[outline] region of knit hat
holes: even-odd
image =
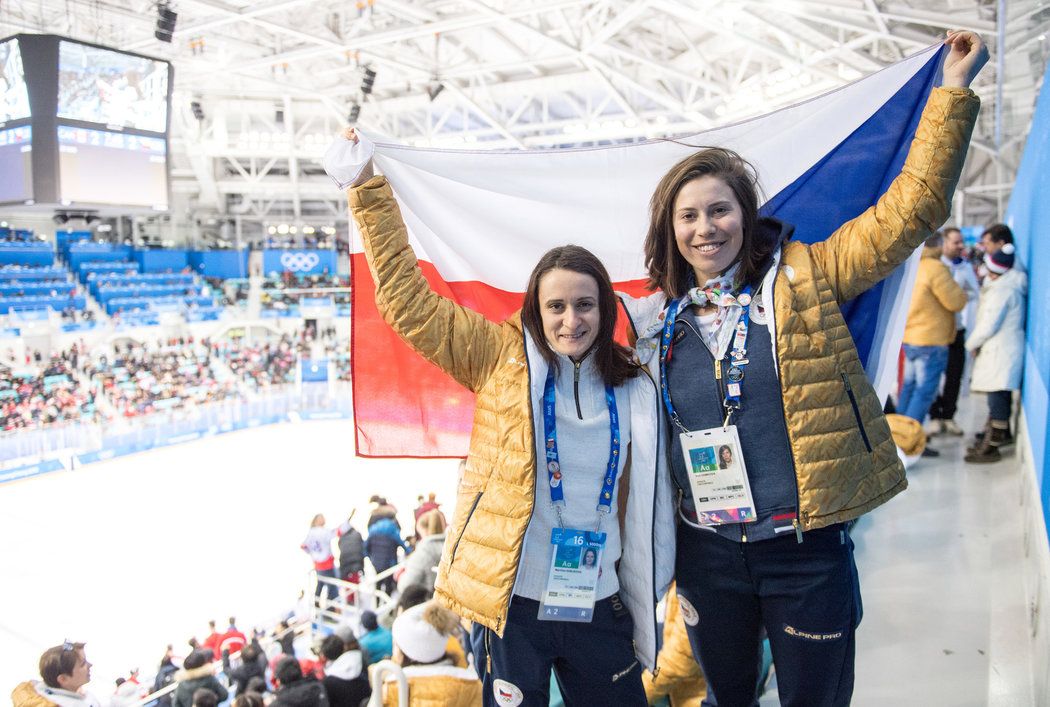
[[[458,617],[434,601],[430,601],[407,610],[397,617],[392,628],[393,642],[405,656],[416,662],[426,664],[436,662],[445,655],[449,636],[458,623]]]
[[[1015,256],[1015,248],[1013,244],[1007,243],[997,252],[986,254],[984,258],[984,263],[990,272],[995,274],[1000,275],[1005,273],[1014,266]]]

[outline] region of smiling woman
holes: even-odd
[[[523,704],[547,704],[551,670],[556,671],[566,704],[646,705],[639,664],[653,667],[656,653],[655,602],[669,584],[674,526],[670,484],[659,448],[658,390],[651,378],[640,374],[630,352],[613,341],[618,304],[607,271],[590,251],[570,244],[546,252],[532,272],[521,313],[499,324],[433,293],[420,272],[390,186],[366,165],[347,194],[376,287],[376,304],[385,319],[408,344],[477,395],[473,429],[454,515],[436,579],[435,596],[441,604],[474,622],[471,638],[487,705],[504,704],[504,695],[520,695]],[[590,571],[581,578],[577,559],[581,558]]]
[[[753,704],[758,675],[761,633],[769,635],[781,700],[786,704],[848,705],[853,691],[855,630],[861,616],[859,584],[846,524],[905,490],[907,483],[878,397],[867,378],[840,307],[891,274],[946,219],[980,103],[968,86],[988,58],[979,36],[961,31],[948,33],[943,86],[932,91],[903,168],[875,206],[811,246],[790,240],[794,227],[758,214],[758,177],[749,163],[730,149],[707,149],[685,158],[663,177],[654,192],[645,250],[650,286],[663,292],[626,303],[648,352],[655,349],[665,414],[678,438],[670,453],[672,476],[679,490],[676,580],[681,603],[693,606],[702,620],[686,627],[717,704]]]

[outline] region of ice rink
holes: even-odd
[[[457,460],[375,460],[354,458],[352,421],[336,420],[266,426],[89,465],[72,472],[58,472],[0,486],[0,608],[0,700],[6,701],[14,684],[37,676],[37,661],[43,649],[67,639],[87,642],[88,659],[95,664],[90,690],[102,699],[112,693],[113,680],[135,667],[152,675],[168,642],[184,655],[189,636],[205,637],[208,619],[217,619],[221,628],[232,613],[245,633],[252,625],[269,625],[293,607],[313,565],[299,546],[315,513],[322,512],[332,526],[356,508],[355,524],[363,533],[371,494],[384,495],[399,509],[403,527],[410,528],[417,495],[433,491],[441,502],[453,503]]]

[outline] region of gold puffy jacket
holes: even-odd
[[[796,471],[799,500],[799,520],[804,531],[858,518],[908,487],[880,401],[866,375],[839,307],[891,274],[946,220],[979,108],[979,100],[969,88],[936,88],[931,92],[902,171],[875,205],[839,228],[825,241],[810,245],[789,241],[783,245],[762,287],[773,288],[774,311],[771,326],[791,450]],[[664,307],[667,299],[661,293],[625,302],[636,331],[644,331]]]
[[[955,313],[964,309],[968,301],[966,293],[954,279],[949,269],[941,260],[941,248],[925,248],[920,261],[904,334],[903,343],[916,346],[948,346],[955,339],[956,333]]]
[[[536,483],[533,402],[539,410],[546,365],[535,343],[524,333],[519,314],[497,324],[434,293],[420,271],[392,191],[382,176],[347,191],[351,210],[361,232],[365,253],[376,287],[376,306],[388,324],[415,350],[476,394],[470,446],[435,583],[435,598],[447,608],[502,635],[527,527],[534,508]],[[626,462],[618,486],[622,552],[618,565],[619,593],[633,619],[636,656],[645,667],[653,667],[657,653],[655,604],[671,581],[674,565],[675,537],[673,497],[659,430],[661,422],[656,384],[648,375],[640,374],[622,384],[631,401],[631,433]]]

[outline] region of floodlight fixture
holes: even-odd
[[[171,43],[177,20],[178,14],[171,9],[169,3],[160,1],[157,5],[157,17],[154,37],[163,42]]]
[[[364,72],[360,89],[362,93],[367,96],[372,93],[376,77],[376,71],[370,67],[366,67]]]

